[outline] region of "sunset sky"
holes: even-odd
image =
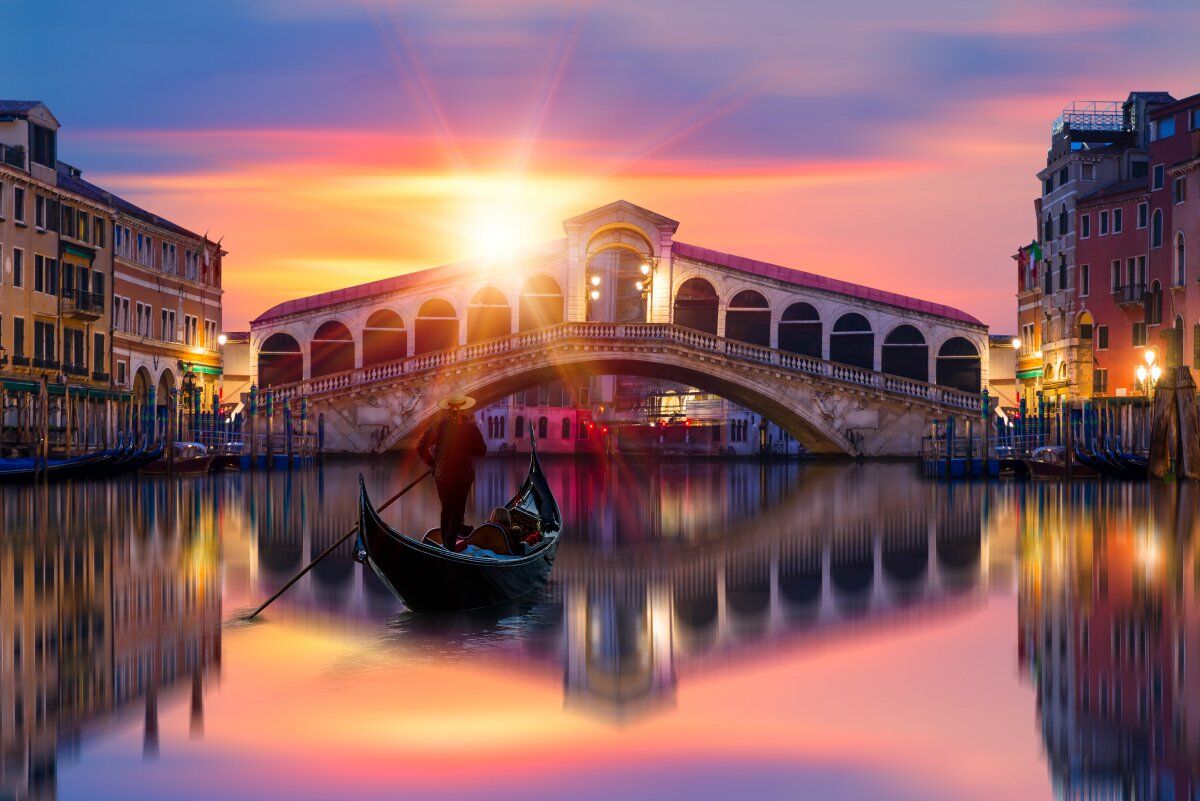
[[[1034,237],[1032,204],[1053,118],[1072,99],[1122,99],[1132,90],[1166,90],[1180,97],[1200,91],[1194,35],[1200,12],[1195,0],[845,0],[838,2],[691,0],[579,2],[552,0],[208,0],[204,2],[0,2],[10,35],[0,49],[4,97],[45,101],[61,121],[60,157],[83,168],[85,176],[196,231],[225,239],[225,328],[236,329],[277,301],[486,253],[495,248],[558,238],[563,218],[621,197],[677,219],[681,240],[956,305],[1005,333],[1015,328],[1011,253]]]

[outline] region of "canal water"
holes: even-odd
[[[412,464],[334,462],[319,470],[3,489],[0,502],[0,799],[418,798],[737,799],[1035,799],[1089,791],[1101,797],[1194,798],[1200,770],[1200,568],[1193,531],[1200,494],[1185,485],[943,484],[922,480],[913,464],[603,464],[553,460],[545,467],[564,511],[566,537],[548,589],[497,613],[411,615],[341,547],[253,624],[244,615],[355,522],[357,474],[383,499],[418,472]],[[485,460],[472,503],[477,516],[505,501],[524,471],[520,461]],[[384,516],[403,530],[422,531],[438,518],[434,487],[426,481]]]

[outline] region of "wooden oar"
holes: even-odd
[[[308,572],[318,563],[359,530],[359,525],[355,524],[352,528],[314,559],[245,619],[252,620]],[[377,508],[381,512],[431,474],[433,470],[427,470]]]

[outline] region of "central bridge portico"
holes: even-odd
[[[251,362],[259,387],[275,389],[276,402],[307,395],[326,419],[327,448],[357,452],[376,451],[399,446],[429,418],[440,395],[451,390],[470,392],[486,404],[534,384],[599,375],[634,375],[679,382],[718,394],[773,419],[813,451],[871,455],[915,455],[930,416],[979,415],[979,389],[987,375],[987,331],[979,321],[955,309],[675,241],[677,222],[621,201],[564,222],[567,239],[534,248],[510,259],[450,265],[282,303],[252,321]]]

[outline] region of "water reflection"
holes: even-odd
[[[1021,516],[1020,649],[1023,668],[1036,688],[1037,705],[1055,789],[1069,797],[1192,799],[1200,788],[1200,578],[1194,531],[1200,496],[1192,485],[1140,488],[1103,486],[1086,488],[1039,486],[1025,497]]]
[[[195,487],[184,493],[169,492],[165,484],[90,484],[32,492],[9,492],[0,497],[4,536],[0,551],[0,798],[53,798],[61,756],[72,757],[84,732],[117,717],[142,715],[146,757],[158,752],[158,707],[160,700],[177,694],[189,696],[193,733],[203,735],[204,685],[221,660],[221,594],[216,493],[213,487]]]
[[[604,724],[641,725],[670,718],[686,687],[712,676],[847,646],[888,633],[977,625],[991,598],[1017,591],[1018,642],[1013,646],[1011,621],[995,633],[1015,652],[1033,689],[1053,785],[1060,793],[1193,798],[1200,756],[1196,677],[1200,574],[1191,530],[1199,495],[1188,486],[941,484],[923,481],[909,465],[598,464],[564,461],[546,465],[563,510],[567,535],[551,584],[543,593],[498,610],[454,615],[411,616],[343,546],[269,610],[265,624],[232,625],[237,611],[259,601],[343,534],[357,516],[354,489],[360,469],[375,497],[385,497],[417,469],[394,463],[332,464],[320,471],[48,487],[36,493],[14,487],[0,494],[0,797],[55,797],[59,763],[80,764],[103,731],[136,729],[143,759],[162,758],[181,747],[159,737],[163,710],[185,710],[190,737],[204,737],[206,703],[221,674],[223,644],[243,649],[283,632],[354,632],[357,655],[337,665],[338,682],[354,682],[381,668],[399,677],[417,665],[461,663],[478,673],[545,677],[567,710]],[[505,501],[526,468],[521,462],[487,461],[472,499],[476,516]],[[438,517],[434,488],[426,483],[384,515],[402,530],[421,531]],[[257,654],[249,669],[271,671],[270,655]],[[307,659],[302,646],[278,659]]]

